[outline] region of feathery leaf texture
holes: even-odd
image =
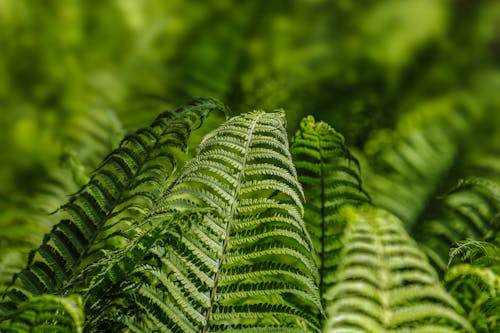
[[[85,311],[88,318],[85,325],[85,332],[101,331],[104,326],[107,330],[116,331],[123,327],[124,321],[128,321],[125,327],[134,321],[121,314],[126,307],[128,313],[137,308],[135,295],[130,290],[149,280],[153,285],[155,274],[144,274],[157,267],[163,257],[165,244],[177,242],[183,233],[189,232],[190,228],[213,211],[205,209],[191,209],[183,211],[147,215],[140,232],[124,247],[110,252],[98,262],[90,266],[85,274],[90,277],[89,287],[83,292]],[[134,324],[139,324],[136,320]]]
[[[494,182],[481,178],[473,178],[460,182],[446,199],[451,216],[441,222],[442,228],[429,235],[429,242],[424,243],[428,252],[435,255],[442,254],[438,250],[444,251],[447,242],[453,242],[444,276],[447,288],[467,312],[469,320],[478,332],[497,332],[500,328],[500,187]]]
[[[478,111],[475,107],[467,98],[451,96],[425,105],[411,113],[405,115],[400,121],[397,128],[389,139],[374,139],[367,144],[366,151],[375,150],[370,155],[370,159],[375,162],[373,170],[365,169],[365,188],[372,198],[375,204],[392,212],[401,219],[407,228],[411,228],[415,223],[431,198],[443,176],[448,172],[454,161],[461,143],[470,131],[480,116]]]
[[[345,145],[343,136],[327,124],[323,122],[317,122],[310,116],[303,119],[291,145],[291,152],[297,171],[299,179],[304,188],[306,198],[304,219],[308,230],[311,236],[316,253],[316,263],[320,272],[320,292],[323,296],[334,282],[334,274],[337,264],[337,259],[341,246],[339,242],[343,227],[342,220],[338,218],[339,209],[346,205],[358,205],[371,202],[369,198],[361,186],[361,179],[359,163]]]
[[[75,192],[89,181],[86,171],[94,169],[108,152],[118,144],[118,140],[122,137],[121,124],[114,112],[104,109],[99,112],[87,112],[72,120],[62,130],[69,133],[63,136],[64,147],[58,166],[49,170],[43,182],[38,184],[29,197],[1,208],[0,225],[2,225],[2,232],[0,238],[0,290],[6,289],[10,284],[13,275],[23,269],[26,265],[27,259],[26,254],[41,243],[43,237],[59,220],[57,214],[50,214],[68,199],[68,195]]]
[[[317,284],[318,278],[311,241],[302,219],[303,209],[302,205],[303,195],[289,151],[282,112],[267,113],[259,111],[234,117],[207,136],[200,145],[196,157],[185,165],[184,170],[153,215],[172,210],[187,211],[196,207],[214,209],[215,213],[205,215],[203,219],[192,224],[190,230],[166,241],[152,250],[162,255],[160,263],[143,267],[145,279],[156,283],[145,283],[131,291],[144,317],[148,317],[151,325],[172,332],[319,332],[318,317],[322,310]],[[143,325],[139,319],[128,317],[122,321],[132,330]]]
[[[346,220],[340,264],[336,276],[337,284],[328,291],[326,296],[331,302],[327,310],[329,318],[325,328],[325,332],[441,332],[473,332],[471,325],[463,316],[461,307],[444,289],[440,284],[436,273],[416,244],[405,231],[403,225],[395,216],[384,210],[367,206],[359,208],[347,207],[341,212]]]
[[[416,233],[416,238],[435,266],[442,270],[446,269],[450,252],[449,249],[458,242],[466,239],[478,241],[497,238],[500,230],[499,218],[500,212],[500,187],[495,183],[484,178],[470,178],[462,181],[449,192],[445,199],[445,215],[441,218],[427,220],[420,224],[421,233]]]
[[[62,293],[70,286],[75,283],[79,273],[85,265],[97,259],[90,254],[102,255],[101,247],[116,235],[120,236],[126,226],[125,219],[133,217],[135,210],[143,214],[162,193],[165,181],[175,168],[175,151],[171,148],[186,149],[191,130],[196,128],[211,111],[224,109],[222,104],[212,99],[201,98],[173,112],[167,111],[159,115],[151,125],[125,137],[118,148],[109,154],[94,173],[88,183],[65,204],[60,209],[65,216],[45,237],[41,246],[30,253],[27,267],[13,278],[21,281],[20,288],[11,288],[7,294],[12,302],[18,302],[27,298],[26,292],[36,295],[44,293]],[[13,306],[6,302],[3,307]]]
[[[450,292],[459,302],[467,312],[469,321],[473,324],[477,332],[497,332],[500,328],[500,247],[497,240],[496,244],[489,242],[466,241],[459,244],[465,251],[474,253],[469,263],[458,263],[453,265],[446,270],[445,279],[448,288]]]
[[[51,295],[43,295],[41,296],[32,297],[18,304],[17,309],[0,314],[0,331],[6,333],[52,332],[83,333],[84,314],[81,299],[78,295],[72,295],[67,297],[63,297]]]

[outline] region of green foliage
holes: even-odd
[[[178,245],[183,232],[189,231],[192,226],[201,221],[209,211],[199,209],[175,213],[155,214],[146,216],[137,235],[128,242],[124,247],[114,250],[94,264],[88,267],[86,274],[90,277],[86,283],[88,287],[83,290],[84,302],[88,318],[85,324],[85,331],[100,331],[104,330],[115,331],[125,327],[141,326],[147,329],[146,322],[151,322],[161,325],[167,321],[159,312],[154,303],[148,303],[149,299],[143,295],[156,290],[156,278],[161,277],[163,281],[168,281],[170,277],[161,273],[162,260],[168,247]],[[160,306],[168,307],[163,298],[157,295]],[[137,292],[135,288],[141,288]],[[161,319],[157,319],[158,314]],[[159,293],[163,292],[158,289]]]
[[[462,305],[467,311],[469,320],[475,327],[478,332],[492,332],[497,331],[500,327],[500,301],[499,297],[500,287],[500,246],[497,238],[496,242],[490,242],[466,241],[459,243],[457,248],[453,250],[451,260],[458,253],[466,253],[463,260],[454,260],[454,262],[446,271],[445,280],[449,289],[452,294]],[[469,261],[464,259],[469,257]]]
[[[303,196],[290,155],[284,125],[284,114],[280,112],[271,113],[255,112],[233,118],[207,136],[199,146],[197,156],[186,164],[182,173],[162,201],[158,210],[187,210],[197,207],[209,207],[217,212],[192,225],[189,233],[164,245],[164,251],[169,254],[161,260],[161,272],[156,266],[147,269],[157,282],[155,288],[144,286],[135,292],[142,307],[153,314],[153,323],[181,332],[217,332],[280,331],[285,328],[294,332],[318,331],[317,315],[322,311],[317,285],[317,271],[312,255],[312,246],[301,217]],[[163,304],[164,295],[170,295],[170,301]]]
[[[158,116],[152,125],[124,138],[119,147],[108,155],[94,173],[87,184],[70,199],[60,210],[64,217],[44,238],[41,246],[30,254],[26,268],[14,276],[14,281],[20,279],[23,289],[12,288],[8,293],[10,300],[14,302],[24,301],[25,297],[23,290],[35,295],[40,295],[46,292],[55,293],[64,293],[78,285],[79,276],[87,265],[103,255],[103,250],[113,242],[118,242],[115,238],[125,237],[124,231],[133,227],[134,212],[145,213],[162,193],[166,181],[175,168],[175,148],[186,149],[188,138],[192,129],[199,125],[210,112],[217,109],[222,110],[223,106],[212,99],[198,99],[189,105],[172,112],[165,112]]]
[[[50,295],[43,295],[38,297],[33,297],[20,303],[16,309],[11,311],[0,314],[0,328],[2,332],[11,332],[15,333],[32,332],[70,332],[83,333],[83,328],[84,316],[81,299],[78,295],[73,295],[66,297],[61,297]]]
[[[346,205],[359,205],[370,201],[368,196],[361,186],[361,176],[358,162],[351,154],[345,145],[343,136],[324,122],[315,122],[314,118],[310,116],[301,121],[300,128],[293,139],[291,150],[301,184],[303,185],[305,194],[308,199],[306,202],[304,219],[308,230],[311,236],[316,253],[316,263],[319,268],[320,276],[320,292],[324,296],[326,291],[334,282],[335,277],[334,273],[338,263],[338,254],[342,246],[339,241],[343,231],[343,222],[338,215],[341,208]]]
[[[459,255],[465,249],[459,245],[453,252],[449,254],[450,244],[456,244],[466,239],[478,241],[487,240],[493,240],[498,237],[499,230],[498,219],[500,212],[500,187],[489,179],[475,178],[462,181],[453,189],[449,192],[445,199],[445,215],[437,219],[430,219],[423,222],[422,232],[416,235],[426,253],[433,261],[436,267],[444,270],[449,263],[448,256],[454,257]]]
[[[499,250],[500,122],[499,2],[448,0],[377,1],[317,0],[96,1],[92,0],[45,1],[0,0],[0,144],[0,331],[12,332],[410,332],[496,332],[500,330]],[[207,115],[227,108],[213,98],[198,98],[192,103],[157,116],[158,109],[171,110],[193,96],[211,96],[227,103],[238,115],[221,126],[223,115]],[[286,111],[247,111],[283,107]]]
[[[430,102],[403,116],[396,130],[389,133],[382,131],[373,139],[368,142],[365,149],[370,159],[374,162],[365,174],[367,191],[373,195],[374,203],[389,210],[397,216],[410,228],[414,225],[430,200],[432,195],[438,188],[440,180],[449,172],[460,149],[460,145],[471,132],[481,113],[466,96],[451,96]]]
[[[470,322],[474,324],[478,332],[494,332],[500,328],[500,269],[500,226],[499,222],[500,212],[500,187],[493,182],[483,179],[470,179],[459,184],[458,189],[447,197],[450,202],[450,209],[454,214],[454,218],[444,219],[444,228],[448,227],[443,237],[452,237],[456,245],[450,250],[448,264],[445,271],[445,279],[448,289],[467,311]],[[440,244],[435,239],[427,244],[438,249]],[[457,201],[456,195],[462,195]],[[436,231],[434,238],[440,235]],[[461,238],[457,242],[455,238]]]
[[[363,208],[359,209],[347,208],[342,212],[346,221],[345,232],[342,241],[344,245],[340,258],[338,271],[336,275],[336,284],[325,294],[330,303],[327,310],[329,315],[325,332],[343,332],[347,331],[364,332],[455,332],[459,331],[474,332],[473,328],[465,318],[459,305],[444,289],[440,284],[437,275],[415,243],[406,232],[398,219],[385,211],[373,208]]]

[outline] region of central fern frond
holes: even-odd
[[[187,163],[183,172],[166,196],[156,214],[173,210],[189,210],[199,207],[213,208],[217,213],[206,215],[175,239],[155,248],[155,253],[165,253],[160,257],[161,265],[145,267],[142,273],[147,277],[154,277],[155,284],[145,284],[132,292],[154,327],[166,327],[175,332],[315,332],[319,329],[318,317],[321,312],[321,304],[317,287],[318,277],[311,242],[302,219],[302,191],[289,153],[283,113],[254,112],[233,118],[205,138],[200,145],[196,158]],[[131,328],[138,320],[126,319],[125,323]]]
[[[339,241],[343,228],[342,219],[337,218],[339,209],[345,205],[358,205],[371,201],[361,186],[361,179],[359,163],[351,154],[345,145],[343,136],[326,123],[322,122],[315,122],[314,118],[310,116],[303,119],[292,143],[291,151],[301,184],[303,185],[306,197],[304,220],[311,235],[316,252],[316,261],[320,274],[320,291],[323,296],[328,288],[329,289],[334,281],[334,274],[337,264],[337,259],[341,246]]]

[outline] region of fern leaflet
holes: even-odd
[[[0,331],[6,333],[54,332],[83,333],[83,327],[84,317],[82,304],[80,296],[74,295],[66,297],[62,297],[51,295],[43,295],[38,297],[32,297],[25,301],[21,302],[15,310],[9,311],[4,313],[0,313]]]
[[[444,216],[424,221],[419,229],[415,231],[416,238],[435,266],[442,270],[446,270],[449,254],[449,249],[457,243],[466,239],[477,240],[494,239],[500,230],[498,223],[498,217],[500,213],[500,187],[493,182],[483,178],[470,178],[459,183],[456,187],[449,192],[445,199]]]

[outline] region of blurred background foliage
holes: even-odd
[[[471,157],[500,151],[498,132],[500,121],[500,2],[484,0],[387,0],[383,1],[319,0],[253,0],[243,1],[213,0],[195,1],[75,0],[57,1],[0,0],[0,225],[3,235],[0,240],[3,256],[0,262],[0,270],[16,270],[7,256],[21,256],[37,244],[55,221],[46,213],[54,210],[88,179],[89,174],[125,134],[147,124],[163,109],[173,108],[194,96],[211,96],[227,103],[235,113],[264,109],[284,108],[287,112],[289,131],[294,132],[303,116],[310,114],[331,124],[346,137],[347,142],[369,161],[376,173],[383,173],[385,151],[414,129],[428,128],[436,114],[465,109],[475,124],[474,130],[453,132],[461,146],[450,144],[448,160],[456,162],[447,177],[454,179],[470,168],[489,169],[499,160],[490,159],[478,166]],[[196,134],[198,138],[216,125],[218,119],[213,119]],[[440,131],[447,131],[446,116],[441,121]],[[429,182],[437,182],[442,174],[438,173]],[[423,193],[437,191],[431,185]]]

